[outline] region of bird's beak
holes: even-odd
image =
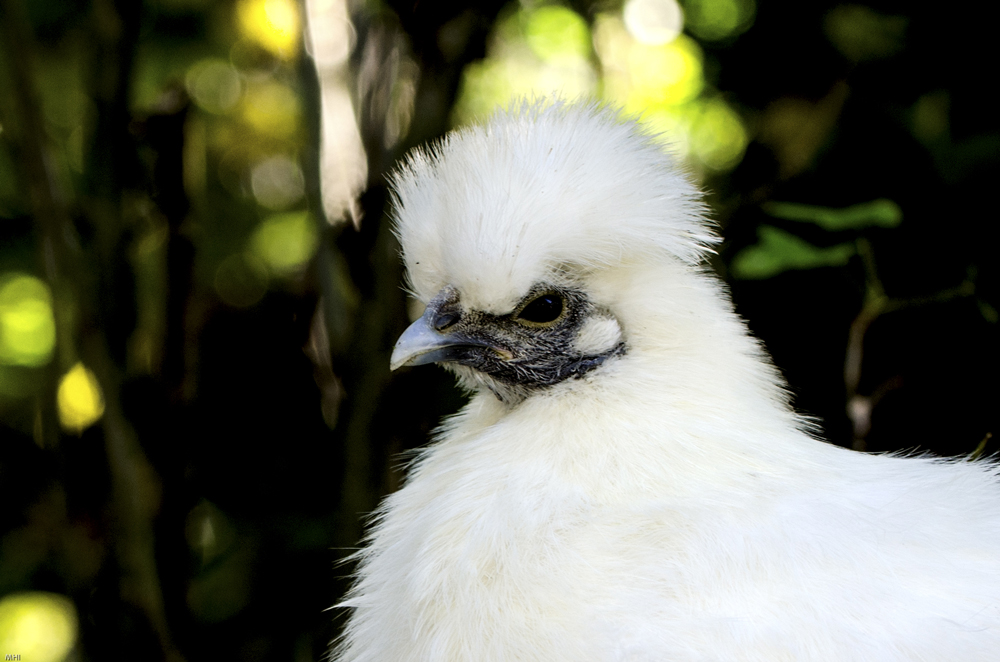
[[[432,323],[437,311],[437,306],[429,306],[424,314],[407,328],[395,344],[390,361],[390,369],[395,370],[404,366],[413,366],[436,362],[460,361],[469,354],[469,350],[488,348],[490,344],[459,333],[443,333],[434,329]]]

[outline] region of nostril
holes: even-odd
[[[440,312],[434,319],[433,325],[435,330],[439,331],[443,331],[457,323],[460,317],[459,313],[455,312]]]

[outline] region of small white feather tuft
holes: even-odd
[[[578,333],[573,346],[575,351],[583,355],[598,355],[608,352],[621,342],[622,338],[621,328],[618,322],[614,317],[608,316],[594,315],[585,322]]]

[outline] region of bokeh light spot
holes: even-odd
[[[911,120],[911,124],[914,135],[924,144],[931,144],[939,139],[947,137],[949,129],[949,110],[950,100],[948,94],[938,91],[921,96],[913,106]]]
[[[909,20],[903,16],[884,15],[862,5],[854,4],[843,4],[835,7],[829,11],[824,20],[824,31],[830,41],[845,57],[854,62],[860,62],[888,57],[897,53],[903,48]]]
[[[668,43],[674,39],[681,33],[684,23],[684,14],[676,0],[629,0],[624,7],[623,14],[624,23],[629,33],[638,41],[645,44],[656,46]]]
[[[667,44],[656,46],[634,43],[628,53],[628,70],[633,84],[626,107],[635,110],[639,110],[653,106],[682,104],[693,99],[699,95],[704,85],[701,50],[694,41],[682,35]]]
[[[21,592],[5,596],[0,602],[0,650],[8,655],[18,655],[21,660],[36,662],[59,662],[64,661],[76,643],[78,629],[78,620],[76,611],[70,599],[62,595],[44,592]]]
[[[185,79],[186,87],[191,97],[200,108],[215,114],[224,113],[232,109],[238,102],[242,93],[242,81],[238,71],[226,61],[215,58],[208,58],[197,63],[189,69]]]
[[[558,97],[573,99],[591,96],[596,90],[597,77],[591,59],[591,33],[584,19],[568,8],[550,5],[534,8],[520,8],[498,21],[490,38],[485,59],[472,63],[465,68],[460,93],[452,115],[452,122],[457,125],[484,119],[499,106],[505,107],[516,97]]]
[[[214,287],[221,300],[228,305],[240,308],[250,307],[259,302],[267,292],[269,278],[267,267],[256,255],[248,252],[234,254],[223,260],[216,269],[214,280]]]
[[[299,165],[287,156],[281,155],[269,158],[261,162],[254,167],[251,174],[251,186],[253,193],[259,204],[269,209],[276,210],[286,209],[301,199],[304,193],[304,177]]]
[[[651,45],[639,42],[627,31],[620,16],[604,14],[598,17],[595,26],[595,44],[604,71],[603,94],[606,99],[624,108],[627,112],[646,114],[661,112],[671,106],[680,106],[698,97],[704,87],[703,58],[700,46],[684,34],[665,44]]]
[[[279,275],[289,275],[304,268],[313,255],[318,242],[317,231],[312,217],[306,210],[273,215],[263,221],[254,234],[252,240],[252,250],[269,268],[273,272]]]
[[[703,104],[693,123],[691,131],[691,144],[697,158],[710,169],[718,171],[727,171],[740,162],[746,149],[749,139],[740,117],[722,99],[712,99]]]
[[[703,52],[695,40],[683,33],[667,43],[653,44],[644,42],[635,36],[622,17],[612,13],[602,13],[595,18],[594,43],[603,71],[602,92],[605,99],[634,115],[677,156],[688,161],[699,172],[710,171],[719,172],[731,170],[742,159],[749,141],[748,133],[742,118],[720,98],[710,96],[712,92],[706,89]]]
[[[587,57],[590,52],[590,31],[584,19],[578,14],[570,9],[555,5],[548,5],[523,14],[525,39],[533,52],[544,61],[568,57]]]
[[[695,36],[706,41],[718,41],[732,38],[744,32],[752,26],[756,13],[756,5],[754,0],[687,0],[685,4],[687,29]]]
[[[48,287],[43,281],[30,275],[14,273],[0,278],[0,362],[10,365],[31,366],[45,365],[50,361],[55,344],[56,332],[52,306],[52,298]]]
[[[243,107],[243,118],[257,133],[277,139],[289,139],[297,130],[299,114],[299,101],[295,93],[289,87],[277,82],[270,81],[251,86],[245,95]]]
[[[292,0],[240,0],[236,9],[240,28],[244,35],[279,57],[290,59],[296,54],[299,41],[300,19],[298,5]]]
[[[57,392],[57,405],[60,422],[64,429],[78,434],[101,418],[105,408],[103,394],[96,376],[81,363],[77,363],[61,378]]]

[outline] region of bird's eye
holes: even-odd
[[[559,295],[554,293],[546,293],[536,298],[527,304],[516,316],[518,320],[536,324],[547,324],[556,321],[563,314],[564,304],[563,298]]]
[[[434,318],[433,323],[434,329],[440,332],[449,328],[458,322],[460,318],[460,314],[453,311],[444,311],[446,312],[441,312]]]

